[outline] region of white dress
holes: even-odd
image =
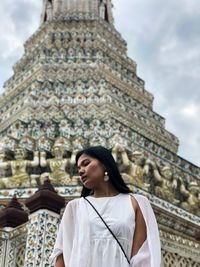
[[[139,204],[145,220],[147,228],[147,239],[138,252],[137,255],[131,258],[131,254],[133,238],[135,226],[135,216],[131,201],[131,195],[121,193],[116,196],[95,198],[91,196],[87,197],[103,218],[118,239],[131,263],[129,264],[119,245],[95,211],[84,198],[76,199],[69,202],[64,213],[59,229],[54,250],[50,260],[54,259],[63,252],[65,267],[151,267],[160,267],[160,244],[157,226],[153,212],[147,199],[141,196],[134,195]]]
[[[132,246],[133,236],[135,225],[135,216],[130,197],[128,194],[120,194],[113,197],[102,197],[100,198],[88,197],[88,199],[94,206],[103,218],[114,234],[122,246],[128,258],[130,259]],[[129,266],[129,265],[119,245],[93,208],[88,204],[88,211],[90,224],[91,242],[91,254],[90,252],[91,259],[90,266],[101,267],[105,266],[114,267]]]

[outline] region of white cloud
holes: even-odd
[[[1,35],[0,44],[0,93],[4,92],[2,88],[4,82],[12,75],[12,67],[16,62],[23,54],[23,44],[28,37],[36,30],[39,25],[39,20],[41,9],[42,1],[26,0],[18,0],[17,2],[13,0],[7,0],[1,2],[0,9],[1,24],[0,31],[0,37]]]
[[[199,120],[200,108],[200,106],[194,103],[192,103],[188,105],[182,108],[183,109],[179,111],[183,114],[184,118],[185,117],[191,120],[195,120],[193,121]]]

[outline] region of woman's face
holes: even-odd
[[[98,160],[92,157],[85,154],[82,154],[78,160],[77,164],[78,170],[80,177],[80,179],[84,186],[89,189],[94,189],[98,187],[103,181],[104,183],[105,168],[103,164]]]

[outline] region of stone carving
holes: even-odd
[[[12,125],[11,126],[8,132],[8,136],[9,136],[18,140],[20,140],[24,134],[25,128],[23,124],[21,124],[23,123],[19,121],[17,122]]]
[[[54,140],[56,136],[55,133],[56,132],[55,127],[56,127],[54,123],[50,122],[47,122],[45,126],[46,130],[46,134],[47,138]]]
[[[86,145],[87,142],[86,139],[85,140],[82,136],[78,136],[74,138],[73,141],[73,145],[74,151],[78,151],[83,149]]]
[[[33,120],[28,124],[28,128],[27,130],[28,136],[29,134],[32,138],[37,139],[43,134],[43,130],[40,122],[35,120]]]
[[[35,142],[34,138],[31,137],[27,135],[23,136],[20,140],[20,146],[24,148],[25,149],[32,151],[34,151],[35,147]]]
[[[4,151],[8,149],[9,150],[13,150],[15,146],[16,142],[15,141],[12,137],[4,136],[0,141],[0,151]]]
[[[127,141],[125,137],[124,139],[125,133],[124,128],[122,127],[117,128],[119,129],[114,128],[114,129],[111,128],[109,132],[110,138],[108,140],[108,145],[109,147],[113,147],[117,145],[121,147],[128,147]],[[110,121],[111,125],[112,125],[113,122]]]
[[[71,163],[69,158],[64,158],[64,155],[66,151],[64,146],[62,144],[56,143],[58,144],[55,144],[52,150],[52,154],[54,155],[54,158],[46,159],[46,154],[44,151],[40,152],[40,165],[43,167],[49,166],[51,171],[50,175],[51,183],[54,185],[69,185],[71,182],[70,175],[66,170],[66,168],[70,166]]]
[[[182,208],[186,210],[199,216],[200,216],[200,186],[196,183],[198,182],[190,182],[187,189],[186,188],[185,183],[184,185],[183,181],[180,187],[180,191],[182,195],[186,198],[186,201],[183,201],[180,205]]]
[[[170,166],[166,165],[162,167],[161,168],[159,173],[158,168],[155,163],[151,166],[153,166],[153,172],[155,181],[159,184],[155,186],[155,193],[157,196],[162,198],[170,202],[170,203],[177,204],[180,202],[175,196],[175,190],[177,189],[178,183],[177,179],[173,174]]]
[[[47,135],[42,135],[39,139],[37,143],[37,146],[40,151],[45,150],[45,151],[49,151],[49,152],[51,151],[52,141],[51,139],[50,141],[50,139],[45,136]]]
[[[73,129],[71,124],[68,120],[64,119],[63,118],[60,122],[59,129],[60,135],[70,139],[73,133]]]
[[[144,189],[144,190],[148,190],[148,189],[150,185],[144,180],[145,171],[144,165],[145,159],[141,151],[135,151],[131,153],[130,160],[127,153],[124,147],[119,145],[116,145],[112,150],[112,152],[113,156],[118,163],[119,164],[119,168],[122,173],[124,178],[127,183],[131,183]]]
[[[39,152],[34,152],[34,157],[32,161],[31,160],[27,160],[25,159],[26,155],[26,153],[24,149],[19,147],[15,147],[14,153],[15,155],[15,160],[6,161],[4,162],[0,162],[0,168],[2,169],[6,169],[11,168],[12,173],[11,177],[2,178],[1,181],[1,188],[8,188],[25,187],[37,186],[37,181],[33,179],[29,175],[27,172],[27,167],[35,167],[39,165]]]

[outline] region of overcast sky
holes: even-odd
[[[135,60],[138,66],[137,73],[146,82],[146,89],[155,95],[154,110],[161,115],[166,118],[166,128],[177,136],[180,140],[179,155],[200,167],[200,66],[200,0],[113,0],[114,8],[115,25],[122,35],[128,44],[128,55]],[[23,43],[39,26],[40,15],[42,6],[42,0],[7,0],[0,3],[0,20],[1,24],[0,31],[0,93],[3,93],[3,82],[12,75],[12,66],[19,59],[23,53]]]

